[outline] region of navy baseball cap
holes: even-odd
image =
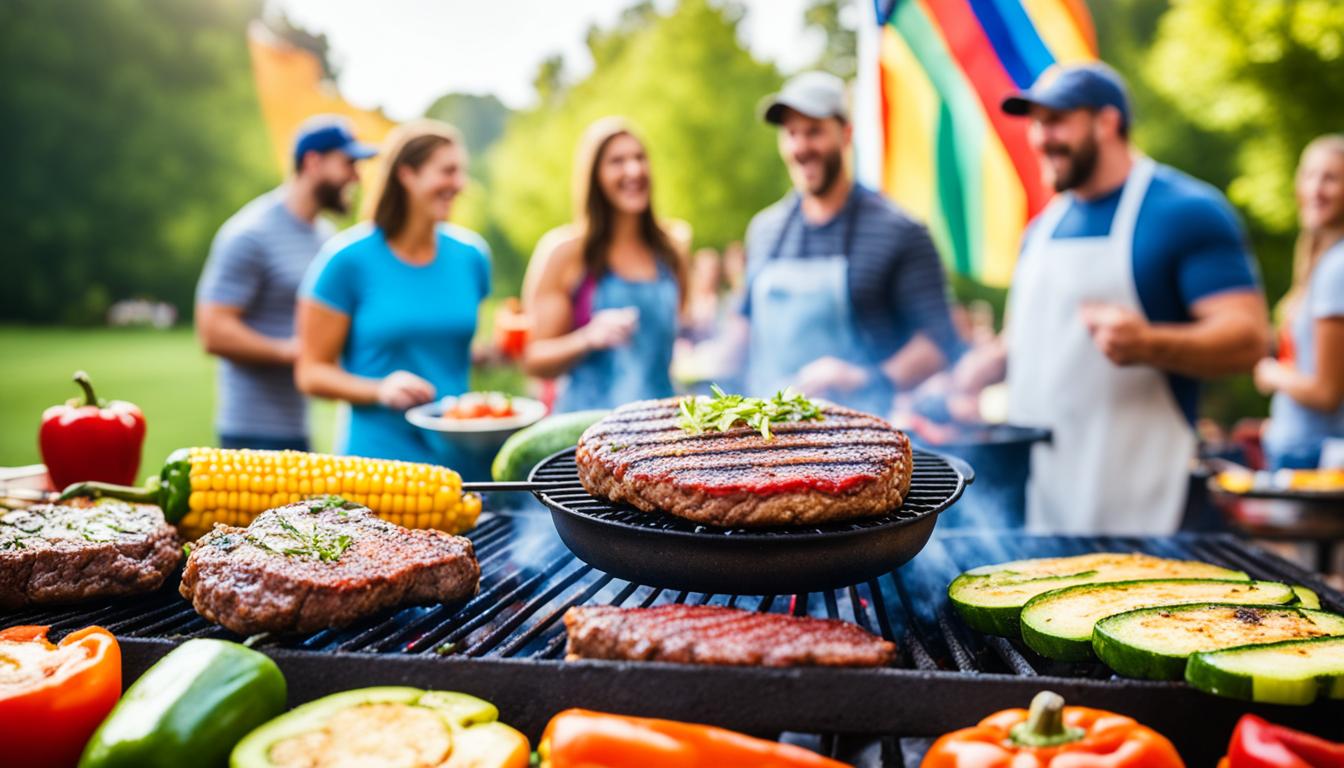
[[[311,150],[321,153],[338,150],[355,159],[366,159],[374,156],[378,153],[375,147],[357,142],[347,118],[334,115],[317,115],[303,122],[296,133],[293,153],[295,168],[300,164],[304,155]]]
[[[1122,117],[1122,125],[1128,126],[1130,119],[1130,106],[1128,94],[1123,78],[1112,68],[1100,61],[1086,64],[1052,68],[1045,71],[1028,90],[1013,94],[1002,101],[1001,108],[1004,113],[1017,116],[1028,115],[1033,104],[1055,110],[1066,111],[1083,108],[1094,109],[1110,106],[1118,109]]]

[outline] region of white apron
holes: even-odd
[[[1133,233],[1156,163],[1145,157],[1134,163],[1107,237],[1055,239],[1050,238],[1072,201],[1067,193],[1056,198],[1042,213],[1022,251],[1009,302],[1009,421],[1044,426],[1053,430],[1053,442],[1034,446],[1028,492],[1027,525],[1032,532],[1070,534],[1167,534],[1179,527],[1188,488],[1189,462],[1195,452],[1196,436],[1176,402],[1164,372],[1147,366],[1116,366],[1097,349],[1080,315],[1081,306],[1100,301],[1143,312],[1133,278]]]

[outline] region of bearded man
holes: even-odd
[[[320,212],[347,213],[358,177],[356,161],[374,156],[376,149],[357,142],[347,120],[336,116],[320,115],[305,121],[296,135],[293,151],[293,175],[284,184],[252,201],[226,221],[216,235],[197,288],[195,316],[197,334],[206,352],[219,357],[216,426],[221,447],[307,451],[309,443],[305,400],[295,387],[293,369],[296,353],[294,322],[297,290],[306,268],[336,228],[318,217]]]
[[[1010,293],[1005,331],[997,343],[967,355],[954,378],[970,392],[1007,372],[1010,421],[1051,428],[1054,441],[1034,447],[1028,492],[1027,527],[1036,532],[1091,534],[1167,534],[1177,529],[1184,509],[1195,446],[1199,379],[1250,371],[1268,345],[1267,309],[1243,229],[1234,210],[1217,189],[1140,154],[1130,143],[1131,115],[1126,87],[1118,73],[1100,63],[1049,70],[1029,89],[1002,102],[1004,113],[1029,119],[1028,141],[1040,160],[1043,180],[1058,193],[1025,234]]]
[[[746,233],[747,281],[738,324],[738,341],[746,345],[745,389],[754,396],[768,396],[786,386],[869,412],[888,414],[895,392],[911,388],[958,358],[962,346],[950,317],[946,277],[927,228],[877,193],[853,182],[847,161],[852,139],[843,81],[833,75],[808,71],[793,78],[762,103],[762,118],[778,128],[778,145],[794,190],[753,218]]]

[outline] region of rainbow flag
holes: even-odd
[[[998,106],[1008,93],[1029,87],[1042,72],[1056,63],[1073,63],[1097,58],[1095,35],[1084,0],[873,0],[872,16],[860,34],[860,74],[856,87],[856,122],[859,177],[925,220],[951,269],[988,285],[1006,286],[1010,281],[1024,226],[1049,200],[1050,190],[1041,183],[1037,161],[1027,145],[1027,121],[1003,115]]]

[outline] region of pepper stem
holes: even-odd
[[[72,377],[74,382],[82,388],[85,396],[85,400],[84,405],[99,406],[99,401],[94,392],[89,375],[84,371],[80,370],[75,372]]]
[[[1027,720],[1013,728],[1010,735],[1014,743],[1029,747],[1053,747],[1082,739],[1085,734],[1084,729],[1067,727],[1063,721],[1065,700],[1058,694],[1051,691],[1042,691],[1035,696],[1031,702]]]
[[[160,504],[161,496],[158,477],[152,478],[147,487],[125,486],[92,481],[76,483],[65,488],[58,498],[58,502],[78,497],[95,498],[109,498],[138,503]]]

